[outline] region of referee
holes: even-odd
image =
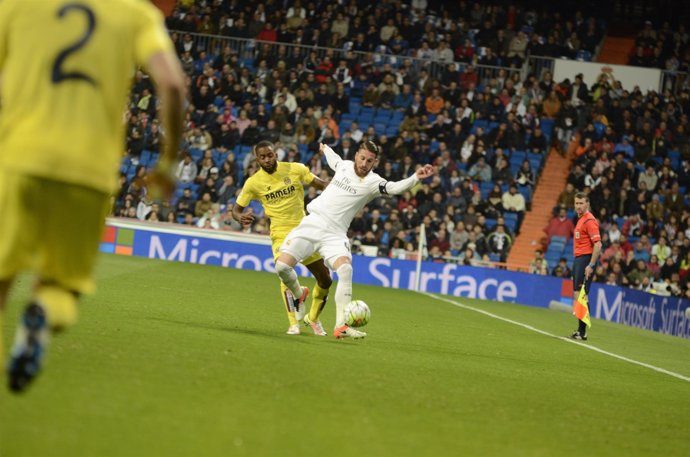
[[[601,252],[601,240],[599,223],[590,211],[590,204],[588,195],[582,191],[575,193],[575,209],[578,219],[574,233],[574,260],[573,265],[574,299],[577,300],[580,289],[585,285],[585,294],[589,292],[595,266]],[[570,337],[579,340],[587,340],[587,325],[582,321],[578,319],[578,329]]]

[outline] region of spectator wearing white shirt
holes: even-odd
[[[186,183],[193,182],[197,175],[198,171],[196,163],[194,163],[190,154],[186,153],[182,161],[179,162],[176,172],[176,176],[179,182]]]

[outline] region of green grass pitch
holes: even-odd
[[[568,456],[572,455],[649,456],[690,456],[690,383],[580,346],[413,292],[354,285],[355,297],[366,301],[373,310],[368,339],[356,341],[317,337],[306,331],[301,336],[289,336],[275,275],[214,267],[103,255],[98,268],[99,293],[82,300],[80,324],[52,341],[43,373],[24,396],[11,396],[3,385],[0,391],[0,456]],[[690,377],[690,341],[595,320],[588,345]],[[564,313],[509,304],[453,298],[462,303],[564,337],[575,327],[574,317]],[[5,353],[10,342],[18,312],[29,294],[29,279],[23,276],[12,294],[3,328]],[[334,304],[331,299],[321,319],[329,331],[334,324]]]

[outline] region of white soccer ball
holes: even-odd
[[[345,322],[348,326],[355,327],[364,327],[369,321],[371,316],[371,312],[367,304],[361,300],[354,300],[346,305],[344,312]]]

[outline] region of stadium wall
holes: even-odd
[[[108,219],[100,247],[101,252],[269,272],[275,272],[269,238],[265,236],[235,232],[213,231],[162,224],[142,223],[119,219]],[[489,268],[473,267],[447,263],[422,262],[420,290],[433,293],[514,303],[539,307],[569,306],[572,302],[573,288],[571,280]],[[671,335],[690,338],[690,319],[686,314],[690,301],[672,297],[663,297],[631,289],[594,284],[590,293],[590,312],[593,317]],[[353,256],[355,283],[414,290],[416,262],[379,257]],[[309,276],[308,270],[300,264],[297,272],[303,276]]]
[[[616,79],[620,81],[623,87],[632,92],[632,90],[636,85],[644,92],[650,90],[661,91],[662,73],[660,69],[638,67],[625,65],[606,64],[595,62],[586,62],[561,59],[555,59],[554,66],[553,77],[554,81],[562,81],[567,78],[571,81],[574,81],[576,74],[583,74],[583,81],[590,87],[597,82],[600,76],[605,70]]]

